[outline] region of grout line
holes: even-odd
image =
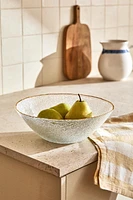
[[[87,7],[90,7],[90,21],[89,28],[91,33],[92,29],[92,2],[90,2],[90,6]],[[92,35],[91,37],[91,45],[92,43]],[[91,47],[92,49],[92,46]]]
[[[12,66],[14,66],[22,64],[22,63],[14,63],[16,64],[4,65],[3,68],[4,68]],[[39,62],[39,60],[35,60],[33,61],[23,62],[23,65],[24,64],[35,63]]]
[[[3,68],[9,67],[19,65],[23,64],[21,63],[23,62],[19,62],[17,63],[8,65],[4,65]]]
[[[1,67],[0,65],[1,69],[1,84],[0,82],[1,85],[2,95],[4,91],[3,90],[3,63],[2,50],[2,25],[1,12],[0,13],[0,37],[1,35],[0,41],[1,45],[0,43],[0,47],[1,61]],[[0,9],[1,7],[1,0],[0,2]]]
[[[24,37],[28,37],[32,36],[30,37],[34,36],[38,36],[44,34],[52,34],[59,33],[57,31],[53,32],[43,33],[43,30],[42,33],[34,34],[28,34],[24,35],[22,32],[22,35],[11,36],[5,37],[1,37],[1,39],[6,39],[17,38],[21,38],[22,36]],[[111,27],[96,28],[91,28],[91,22],[90,24],[90,28],[93,30],[100,30],[104,28],[107,29],[121,27],[128,27],[128,25],[123,25],[117,26],[119,25]],[[130,26],[133,27],[133,25]]]
[[[36,63],[40,63],[40,60],[35,60],[31,61],[23,62],[23,64]],[[8,65],[4,65],[3,68],[4,68],[17,65],[22,64],[22,62],[17,63]],[[57,56],[49,58],[45,57],[46,60],[54,59],[61,58],[61,56]]]
[[[21,0],[21,16],[22,30],[22,88],[24,91],[24,41],[23,34],[24,36],[23,27],[23,0]]]
[[[28,34],[24,35],[22,32],[22,35],[16,36],[18,35],[14,36],[2,37],[2,39],[9,39],[14,38],[18,38],[23,36],[24,37],[28,37],[32,36],[30,37],[35,36],[40,36],[42,34],[53,34],[58,33],[57,30],[56,32],[52,32],[44,33],[32,34]]]
[[[59,31],[61,28],[61,5],[60,7],[61,2],[60,1],[62,0],[58,0],[59,4]]]
[[[12,8],[1,8],[1,10],[8,10],[21,9],[37,9],[42,7],[26,7],[20,6],[22,7],[18,7],[14,8],[16,7]],[[22,5],[22,4],[21,3],[21,5]]]
[[[57,0],[59,1],[59,31],[58,32],[62,31],[61,30],[61,7],[62,9],[61,4],[61,0]]]
[[[129,46],[130,44],[130,33],[131,29],[130,20],[131,12],[130,5],[131,7],[131,2],[130,0],[129,7],[129,11],[128,16],[129,20],[128,31],[128,36]]]
[[[106,38],[105,39],[106,34],[106,10],[105,1],[107,0],[104,0],[104,6],[103,4],[104,8],[104,41]]]
[[[42,0],[41,1],[41,59],[43,59],[43,4]],[[43,63],[41,63],[42,67],[42,72],[41,70],[42,74],[42,86],[44,81],[43,70]]]
[[[16,7],[12,8],[1,8],[1,10],[20,10],[22,8],[20,7]]]
[[[127,40],[129,41],[130,35],[130,4],[129,2],[128,9],[128,20],[129,18],[128,27],[128,36]]]
[[[116,13],[117,11],[117,20],[116,23],[117,21],[116,25],[117,29],[116,27],[116,37],[118,40],[118,15],[119,5],[117,0],[117,6],[116,4],[117,8],[115,9],[117,9]]]
[[[118,5],[123,6],[127,6],[130,4],[121,4],[123,5],[119,4],[99,4],[95,5],[97,4],[93,5],[92,3],[90,4],[86,4],[80,5],[81,7],[88,6],[92,6],[96,7],[103,6],[117,6]],[[24,9],[37,9],[41,8],[42,7],[22,7],[23,10]],[[21,9],[21,8],[17,7],[19,8],[15,7],[17,8],[1,8],[1,10],[11,10],[14,9],[12,10],[17,9]],[[43,5],[42,8],[54,8],[58,8],[58,6],[47,6],[43,7]],[[66,7],[70,7],[76,5],[76,2],[74,5],[66,6],[59,6],[65,8]],[[131,5],[133,5],[132,3]]]

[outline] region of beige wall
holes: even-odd
[[[130,45],[133,44],[133,0],[1,0],[1,10],[0,17],[1,15],[0,49],[1,53],[0,54],[0,94],[3,94],[47,84],[60,81],[65,79],[62,70],[62,32],[64,27],[72,22],[72,6],[78,3],[81,7],[81,22],[88,24],[91,30],[92,48],[92,53],[93,69],[90,76],[95,76],[99,73],[97,69],[97,63],[101,48],[99,41],[105,39],[128,39]]]

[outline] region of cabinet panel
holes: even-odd
[[[16,160],[2,154],[0,154],[0,200],[60,200],[61,198],[61,179],[57,177],[40,170],[20,162]]]
[[[66,180],[67,178],[67,186],[66,200],[103,200],[115,200],[117,196],[117,195],[111,192],[103,190],[101,190],[98,186],[94,185],[93,181],[94,173],[96,169],[96,162],[95,162],[72,173],[68,175],[67,174]]]

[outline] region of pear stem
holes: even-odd
[[[82,101],[80,94],[78,94],[80,102]]]

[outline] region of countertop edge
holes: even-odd
[[[90,156],[88,161],[84,163],[83,161],[82,164],[72,167],[71,165],[69,168],[69,164],[67,170],[65,169],[59,169],[53,166],[46,163],[40,161],[36,159],[31,157],[15,151],[1,145],[0,146],[0,153],[1,153],[25,164],[28,164],[30,166],[51,174],[57,177],[62,177],[72,172],[77,170],[90,164],[96,161],[97,161],[97,153],[96,151]]]
[[[20,153],[10,149],[1,145],[0,146],[0,153],[1,153],[12,158],[25,164],[27,164],[32,167],[34,167],[38,169],[49,173],[58,177],[60,176],[60,170],[52,166],[37,160],[31,157]]]

